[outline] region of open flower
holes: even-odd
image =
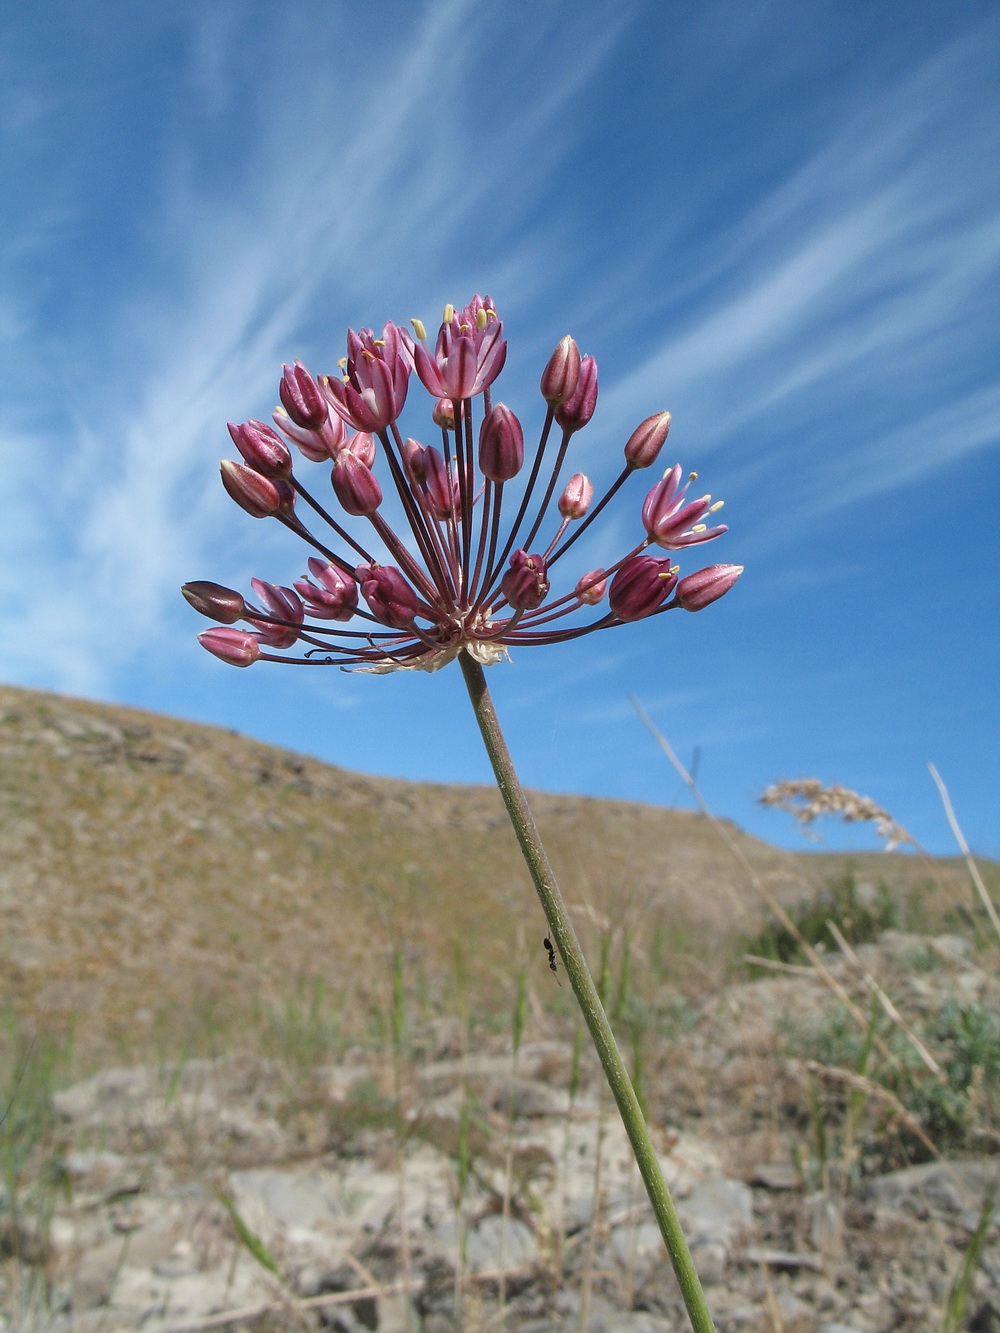
[[[727,592],[742,571],[738,565],[716,565],[681,576],[679,566],[645,553],[651,545],[675,552],[719,537],[727,528],[703,521],[720,507],[708,495],[690,500],[680,464],[669,469],[644,497],[638,541],[606,569],[567,568],[570,549],[634,472],[652,463],[667,437],[669,413],[648,417],[625,442],[622,472],[597,501],[589,478],[564,466],[570,438],[590,422],[597,403],[597,366],[568,335],[559,342],[540,379],[545,418],[533,454],[526,461],[522,423],[509,407],[491,401],[491,388],[507,355],[503,327],[490,298],[476,296],[461,312],[447,305],[432,354],[421,321],[414,320],[415,340],[390,321],[377,339],[370,330],[349,333],[344,376],[316,380],[300,361],[284,368],[274,429],[255,420],[229,430],[245,461],[223,464],[223,481],[234,500],[256,517],[273,516],[313,547],[309,571],[291,588],[254,579],[255,607],[235,592],[203,581],[185,587],[190,605],[228,628],[200,636],[208,651],[237,666],[263,660],[334,664],[378,672],[402,669],[435,670],[464,651],[479,664],[497,663],[513,648],[559,642],[675,609],[699,610]],[[429,445],[401,435],[397,425],[413,367],[429,395],[428,418],[441,441]],[[294,475],[288,440],[310,461],[330,468],[332,513]],[[390,526],[382,486],[406,519],[404,531]],[[319,531],[306,525],[306,509],[323,521]],[[240,618],[248,630],[229,629]]]

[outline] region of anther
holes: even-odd
[[[426,340],[426,330],[422,321],[417,318],[411,318],[410,322],[418,339],[422,342]]]

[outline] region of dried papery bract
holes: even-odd
[[[347,353],[336,372],[315,377],[299,360],[283,367],[272,428],[255,419],[229,429],[243,462],[223,461],[222,482],[235,502],[255,518],[274,517],[311,547],[307,571],[291,587],[253,579],[254,604],[218,584],[200,581],[185,586],[185,596],[197,611],[223,622],[198,636],[209,653],[242,668],[258,660],[346,667],[374,673],[417,669],[434,671],[458,659],[482,735],[545,915],[549,940],[561,958],[608,1078],[696,1331],[706,1333],[713,1327],[644,1118],[506,749],[482,670],[520,649],[560,643],[676,610],[701,611],[732,588],[743,567],[717,564],[683,573],[678,563],[648,553],[650,546],[681,553],[721,536],[727,527],[708,520],[721,506],[707,495],[688,500],[690,480],[676,463],[649,490],[633,523],[633,537],[607,567],[593,568],[568,557],[633,474],[655,463],[669,434],[670,413],[649,415],[623,443],[619,474],[598,495],[590,477],[566,465],[575,437],[597,418],[598,364],[568,335],[559,341],[541,374],[537,443],[526,451],[522,419],[491,395],[508,350],[503,325],[491,298],[476,296],[461,311],[448,304],[432,349],[422,320],[412,320],[413,335],[394,323],[347,333]],[[414,437],[403,437],[398,424],[413,378],[429,394]],[[323,500],[294,472],[293,454],[330,471]]]

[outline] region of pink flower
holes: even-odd
[[[348,331],[348,353],[344,378],[331,377],[324,380],[322,386],[333,408],[347,424],[361,432],[380,432],[398,419],[405,401],[411,365],[410,357],[401,332],[392,322],[385,324],[381,339],[376,339],[371,330]]]
[[[721,502],[712,503],[710,494],[685,504],[684,499],[690,480],[681,486],[682,470],[678,464],[650,491],[643,506],[642,515],[643,523],[652,541],[663,548],[673,550],[711,540],[728,530],[726,525],[708,526],[700,521],[704,516],[721,508]]]
[[[497,662],[515,648],[560,642],[674,609],[701,610],[732,588],[743,567],[719,564],[681,577],[679,566],[646,553],[654,545],[674,552],[712,540],[727,530],[707,520],[720,506],[707,495],[692,499],[679,463],[646,494],[632,544],[607,568],[570,567],[569,553],[636,470],[652,465],[668,434],[669,412],[648,417],[628,438],[622,470],[598,498],[590,478],[566,465],[574,434],[596,414],[597,367],[567,336],[550,357],[540,383],[549,408],[536,444],[526,460],[522,424],[506,404],[490,402],[490,390],[507,354],[500,321],[489,298],[475,297],[461,312],[447,306],[433,356],[426,346],[423,326],[415,320],[416,343],[388,322],[381,337],[349,331],[345,378],[317,383],[299,361],[285,367],[279,389],[283,405],[273,417],[275,429],[254,420],[229,429],[245,461],[222,463],[223,483],[234,500],[255,518],[273,516],[313,548],[305,574],[290,587],[253,579],[254,606],[233,590],[201,580],[183,591],[194,609],[223,623],[200,637],[206,649],[242,667],[258,660],[332,664],[376,672],[404,669],[436,670],[463,651],[482,664]],[[426,411],[441,434],[440,448],[403,436],[397,425],[412,364],[433,398]],[[333,495],[324,505],[293,471],[288,441],[311,463],[329,468]],[[550,448],[552,426],[562,437]]]
[[[433,356],[426,345],[422,323],[415,321],[416,340],[404,333],[417,374],[428,391],[439,399],[461,400],[479,394],[494,381],[503,367],[506,355],[506,342],[503,338],[503,326],[497,315],[490,298],[475,296],[468,306],[460,312],[446,305]]]

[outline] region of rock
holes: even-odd
[[[806,1216],[808,1220],[810,1240],[814,1248],[829,1261],[836,1262],[844,1257],[844,1198],[828,1191],[819,1191],[808,1196],[804,1204]]]
[[[787,1251],[766,1247],[747,1247],[738,1257],[745,1263],[758,1266],[765,1265],[772,1268],[791,1270],[806,1269],[821,1273],[825,1271],[825,1264],[819,1255],[797,1251]]]
[[[719,1241],[728,1247],[739,1232],[751,1226],[753,1222],[753,1207],[751,1190],[743,1181],[723,1178],[698,1183],[678,1204],[678,1211],[689,1238]]]
[[[761,1163],[753,1168],[749,1178],[750,1183],[774,1191],[786,1191],[802,1189],[803,1184],[802,1178],[797,1168],[790,1162]]]
[[[865,1194],[877,1207],[906,1210],[919,1216],[925,1216],[928,1210],[962,1215],[971,1209],[977,1214],[983,1200],[997,1178],[997,1166],[987,1161],[933,1162],[888,1173],[869,1182]]]
[[[317,1223],[333,1221],[345,1215],[336,1198],[334,1181],[327,1174],[317,1169],[291,1170],[262,1168],[231,1172],[230,1179],[237,1209],[247,1225],[268,1242],[278,1228],[314,1228]]]
[[[564,1114],[568,1106],[568,1094],[539,1081],[522,1079],[509,1079],[494,1086],[489,1103],[493,1109],[514,1118],[534,1118]]]

